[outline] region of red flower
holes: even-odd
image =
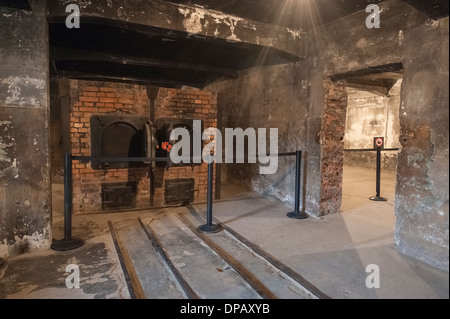
[[[166,152],[170,152],[172,147],[169,142],[166,142],[162,143],[162,149],[168,151]]]

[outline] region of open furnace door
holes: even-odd
[[[155,127],[153,125],[150,121],[145,125],[145,153],[147,158],[155,158],[156,156],[156,148],[157,144]],[[153,168],[157,167],[156,166],[156,164],[154,161],[150,161],[145,163],[148,164]]]

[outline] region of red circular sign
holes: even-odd
[[[376,145],[379,147],[383,146],[384,142],[382,138],[378,138],[376,141]]]

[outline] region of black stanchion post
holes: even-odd
[[[84,243],[83,239],[72,238],[72,206],[73,208],[72,199],[73,194],[72,183],[72,154],[65,154],[64,186],[64,239],[57,241],[55,240],[52,245],[51,248],[56,251],[66,251],[73,250],[82,246]]]
[[[377,159],[376,178],[376,196],[370,198],[370,200],[380,202],[382,202],[389,201],[385,198],[381,197],[381,162],[382,158],[381,154],[382,150],[378,148],[377,153]]]
[[[222,231],[222,228],[218,225],[213,224],[213,213],[212,215],[213,207],[213,191],[214,169],[214,162],[212,159],[211,154],[209,158],[208,169],[208,174],[207,197],[207,223],[204,225],[198,227],[198,230],[204,233],[210,234],[215,233]]]
[[[304,212],[300,210],[300,206],[301,184],[301,177],[302,155],[302,151],[297,151],[296,154],[296,168],[295,189],[295,211],[287,214],[288,217],[294,219],[304,219],[308,218],[308,215]]]

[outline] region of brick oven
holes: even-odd
[[[217,98],[215,93],[195,90],[183,90],[163,88],[150,88],[146,86],[108,82],[70,80],[70,142],[73,155],[104,157],[169,157],[167,146],[171,129],[182,127],[191,130],[194,120],[201,120],[204,128],[217,127]],[[134,209],[184,204],[206,200],[207,165],[203,163],[198,165],[155,163],[113,163],[94,161],[87,163],[73,161],[73,183],[74,213],[82,213]]]

